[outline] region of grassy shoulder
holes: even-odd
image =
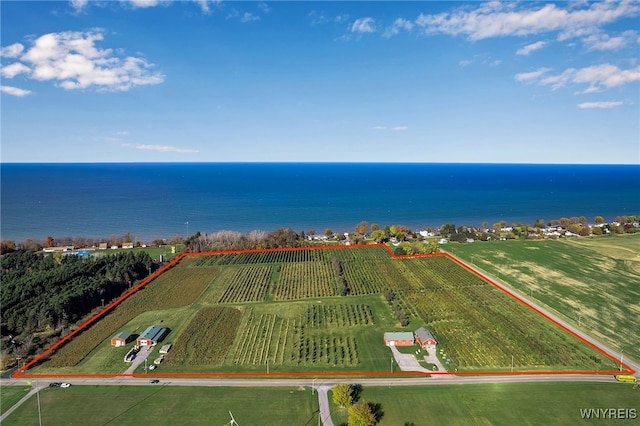
[[[583,421],[580,410],[591,409],[623,409],[634,410],[640,417],[640,388],[632,384],[600,383],[548,382],[550,383],[525,383],[442,385],[415,387],[363,387],[358,400],[373,404],[379,404],[380,426],[393,425],[445,424],[451,425],[488,424],[503,425],[526,424],[576,424]],[[346,424],[348,410],[334,406],[329,393],[333,423],[337,425]],[[620,419],[604,420],[600,419],[597,424],[616,424]]]
[[[470,244],[449,244],[445,249],[513,288],[532,300],[545,306],[568,322],[599,339],[614,349],[624,351],[625,355],[640,361],[640,307],[637,284],[640,277],[640,234],[631,234],[584,238],[576,238],[557,240],[522,240],[487,242],[477,242]]]

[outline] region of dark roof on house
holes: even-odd
[[[420,327],[415,333],[417,339],[418,339],[422,342],[424,342],[428,340],[431,340],[436,341],[436,340],[430,331],[426,330],[424,327]]]
[[[113,338],[120,338],[124,340],[127,340],[131,335],[131,333],[124,331],[122,331],[114,336]]]
[[[156,342],[163,338],[167,331],[167,329],[156,325],[152,325],[147,328],[137,339],[141,339],[145,338],[151,340],[152,342]]]

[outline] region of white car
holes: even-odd
[[[63,383],[59,386],[62,388],[67,388],[71,386],[71,384],[69,383]]]

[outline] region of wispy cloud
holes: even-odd
[[[245,23],[260,20],[260,17],[249,12],[245,12],[245,13],[241,15],[240,22]]]
[[[402,18],[397,18],[392,25],[386,29],[382,35],[385,38],[389,38],[398,34],[402,31],[410,32],[414,26],[413,22]]]
[[[622,48],[633,42],[638,37],[636,31],[626,31],[619,36],[612,37],[607,34],[599,32],[590,35],[582,39],[583,42],[589,50],[601,50],[599,51],[617,50]]]
[[[351,32],[356,33],[371,33],[375,32],[374,26],[376,21],[370,17],[365,17],[363,18],[359,18],[355,20],[351,26]]]
[[[534,35],[549,32],[558,32],[558,39],[563,40],[574,37],[582,37],[593,33],[603,26],[625,17],[634,17],[640,15],[640,3],[632,0],[588,2],[567,2],[560,5],[552,4],[530,7],[528,2],[519,3],[494,1],[481,3],[479,6],[470,8],[466,6],[458,8],[454,11],[435,14],[421,14],[414,22],[428,34],[446,34],[456,36],[465,36],[472,40],[479,40],[493,37]]]
[[[97,30],[92,32],[72,32],[50,33],[39,37],[32,42],[32,46],[24,53],[18,56],[19,61],[2,68],[2,75],[7,78],[23,73],[38,81],[56,81],[58,86],[68,90],[93,88],[105,91],[126,91],[136,86],[160,84],[165,80],[161,73],[152,71],[153,65],[139,57],[118,55],[119,50],[98,48],[96,44],[104,39],[102,32]]]
[[[582,68],[570,68],[558,74],[549,75],[549,68],[542,68],[532,72],[516,74],[515,79],[521,82],[532,81],[537,80],[538,85],[549,86],[554,90],[570,85],[588,85],[588,87],[577,93],[590,93],[600,91],[606,88],[610,88],[620,86],[629,83],[640,81],[640,66],[625,70],[611,64],[601,64]]]
[[[18,88],[17,87],[9,86],[2,85],[1,87],[0,85],[0,91],[7,94],[18,97],[23,97],[32,94],[32,91]]]
[[[524,81],[528,81],[537,79],[552,69],[548,68],[538,68],[540,69],[530,72],[520,73],[515,75],[515,80],[523,82]]]
[[[184,153],[196,153],[200,151],[196,149],[183,148],[167,145],[142,144],[141,144],[123,144],[123,146],[130,147],[141,150],[145,150],[161,152]]]
[[[547,45],[547,42],[543,41],[537,41],[539,42],[532,43],[525,46],[517,50],[516,53],[518,55],[522,55],[526,56],[530,54],[532,52],[541,49]]]
[[[329,24],[341,24],[347,21],[350,15],[345,14],[341,14],[328,16],[324,12],[320,11],[313,10],[306,16],[309,20],[310,25],[314,26],[318,25]]]
[[[405,131],[409,129],[409,127],[407,126],[401,125],[388,127],[388,126],[377,125],[372,127],[373,130],[382,131],[390,130],[393,131]]]
[[[129,5],[136,8],[145,8],[154,7],[160,4],[162,2],[159,0],[120,0],[121,2]],[[166,0],[165,3],[169,3]]]
[[[592,109],[596,108],[605,109],[615,108],[624,104],[624,102],[620,101],[602,101],[598,102],[585,102],[578,104],[578,108],[585,109]]]

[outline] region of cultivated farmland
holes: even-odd
[[[449,251],[510,286],[529,298],[545,306],[565,320],[599,339],[614,349],[624,351],[624,355],[640,360],[640,235],[613,235],[594,238],[577,238],[560,240],[483,242],[468,244],[452,244],[447,247]]]
[[[134,330],[156,322],[171,329],[169,339],[175,346],[159,370],[166,373],[199,372],[317,372],[388,371],[390,352],[383,344],[383,333],[389,331],[413,331],[423,326],[432,331],[449,366],[460,371],[497,370],[610,370],[616,367],[615,363],[520,304],[447,257],[435,256],[395,259],[381,246],[351,248],[301,249],[211,254],[188,256],[162,276],[149,284],[71,342],[36,370],[53,371],[53,367],[74,365],[64,351],[74,350],[75,360],[87,358],[78,366],[86,371],[100,364],[101,372],[121,373],[124,369],[107,340],[122,328]],[[402,309],[411,322],[404,328],[397,320],[396,309]],[[389,304],[383,296],[383,289],[393,291],[395,299]],[[343,296],[339,289],[344,281],[350,292]]]

